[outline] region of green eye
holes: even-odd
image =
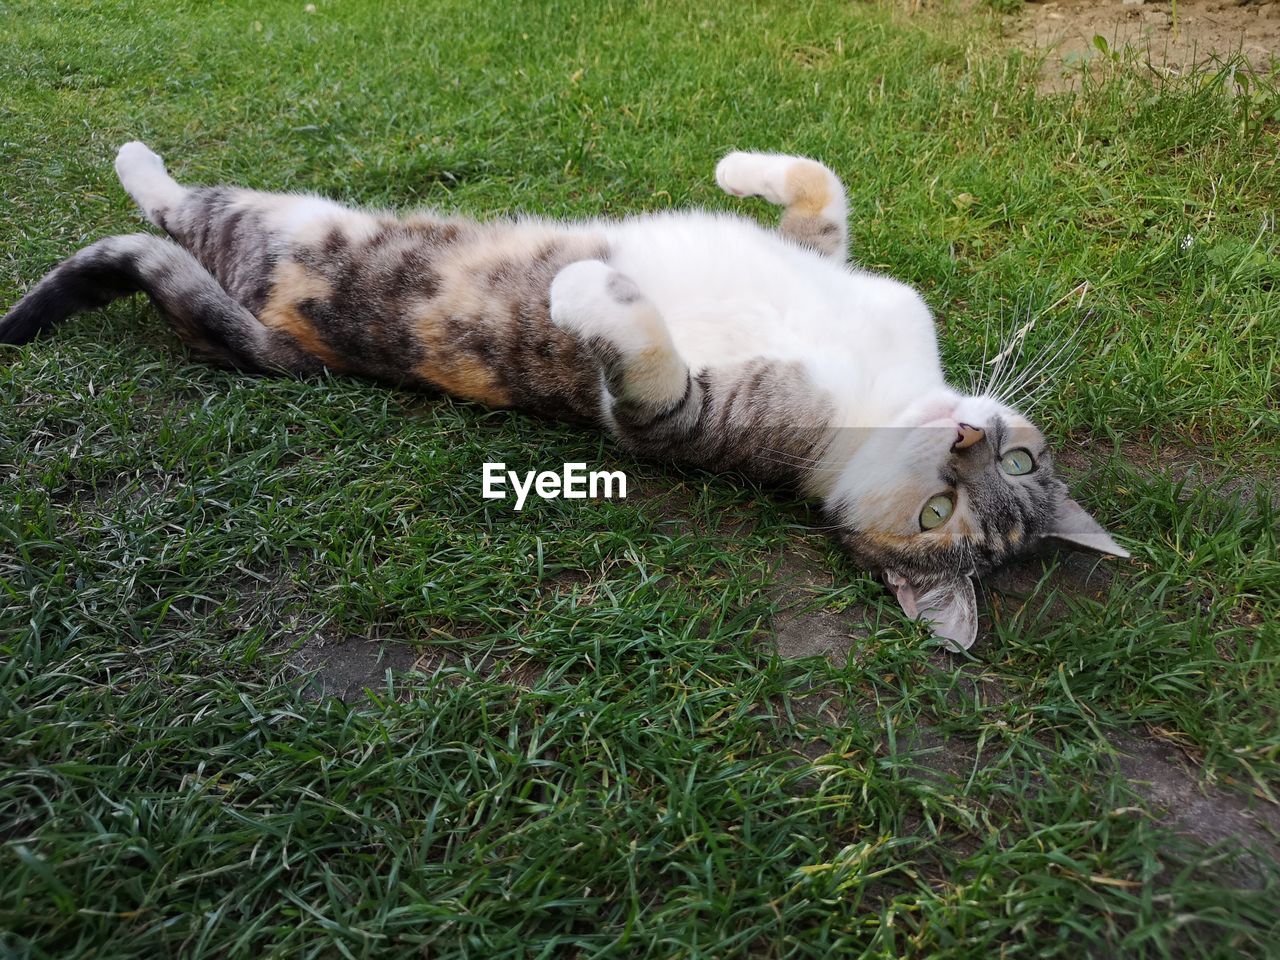
[[[933,497],[927,502],[919,517],[920,526],[924,530],[930,530],[940,526],[948,520],[952,514],[954,507],[954,497],[950,494],[942,494]]]
[[[1020,448],[1009,451],[1000,460],[1001,469],[1007,474],[1016,476],[1028,474],[1034,469],[1035,463],[1029,451]]]

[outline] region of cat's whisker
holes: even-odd
[[[828,470],[839,469],[839,463],[797,463],[756,454],[752,459],[758,463],[770,464],[787,468],[806,474],[820,474]]]
[[[990,392],[993,383],[998,372],[991,364],[987,357],[989,353],[988,345],[984,337],[984,357],[982,366],[980,370],[980,377],[978,391],[985,393]],[[1005,314],[1003,305],[996,326],[994,345],[998,352],[1005,339]],[[988,325],[987,334],[992,330]]]
[[[989,391],[990,381],[992,372],[988,358],[991,356],[993,329],[995,346],[998,348],[1003,341],[1005,320],[1004,308],[1001,304],[1001,309],[994,323],[988,323],[984,325],[982,359],[976,370],[972,372],[970,388],[970,396],[979,396]]]
[[[779,450],[775,448],[761,447],[760,452],[791,459],[798,463],[805,463],[817,465],[825,465],[833,461],[826,457],[809,457],[783,450]]]
[[[1031,318],[1013,333],[1012,340],[1006,348],[998,368],[1000,372],[993,387],[993,391],[998,393],[1005,390],[1010,377],[1016,375],[1023,357],[1024,350],[1028,335],[1035,325],[1038,318]]]
[[[1023,387],[1031,392],[1048,389],[1056,378],[1074,359],[1078,354],[1078,349],[1082,338],[1078,334],[1069,338],[1064,342],[1056,353],[1042,364],[1040,371],[1033,376],[1028,377]]]
[[[1040,376],[1060,354],[1061,350],[1046,364],[1045,357],[1056,345],[1051,343],[1038,353],[1032,363],[1024,364],[1023,359],[1029,335],[1044,317],[1073,298],[1077,298],[1077,309],[1083,304],[1091,285],[1087,279],[1031,317],[1017,329],[999,354],[990,360],[984,360],[984,365],[993,368],[985,393],[1007,403],[1025,383],[1034,377]],[[1079,325],[1066,340],[1068,344],[1075,340],[1083,330],[1083,325]]]
[[[1029,383],[1056,376],[1072,359],[1076,354],[1084,333],[1088,326],[1088,314],[1063,340],[1047,344],[1031,363],[1026,364],[1018,376],[1004,386],[1001,392],[1002,401],[1011,404]]]
[[[1090,317],[1086,315],[1071,333],[1058,344],[1055,352],[1045,358],[1049,350],[1054,349],[1051,343],[1041,355],[1043,362],[1029,370],[1023,382],[1059,372],[1070,361],[1081,342]]]
[[[1014,354],[1016,350],[1020,350],[1021,346],[1039,318],[1034,317],[1018,328],[1015,332],[1006,346],[998,355],[985,363],[989,365],[997,365],[997,371],[1004,364],[1005,360]]]
[[[753,455],[753,459],[761,462],[774,464],[787,467],[801,469],[808,469],[816,471],[835,465],[835,461],[803,460],[805,459],[793,460],[766,456],[763,452],[758,452]]]
[[[1082,323],[1068,336],[1058,343],[1049,345],[1041,352],[1036,361],[1028,366],[1015,381],[1007,385],[1000,397],[1001,401],[1012,406],[1016,401],[1025,404],[1027,399],[1021,394],[1032,394],[1047,388],[1059,372],[1069,364],[1075,355],[1075,349],[1081,340],[1086,324]]]
[[[985,387],[987,372],[987,361],[990,351],[991,325],[987,323],[984,328],[982,360],[977,369],[971,371],[970,382],[970,396],[979,396]]]
[[[849,524],[837,522],[829,524],[810,524],[798,523],[794,526],[807,531],[820,532],[828,532],[845,529],[848,529]]]
[[[1010,325],[1013,330],[1011,335],[1005,336],[1003,332],[1003,321],[1001,325],[1001,352],[987,364],[993,367],[990,382],[986,388],[986,392],[993,395],[998,393],[1002,385],[1014,368],[1014,362],[1010,360],[1018,353],[1017,349],[1020,343],[1024,341],[1035,321],[1031,320],[1020,329],[1015,329],[1017,311],[1010,315]]]

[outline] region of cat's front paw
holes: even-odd
[[[760,196],[774,204],[784,205],[789,201],[786,178],[787,170],[796,163],[801,162],[799,158],[770,154],[736,151],[725,156],[718,164],[715,173],[717,185],[725,192],[736,197]]]
[[[585,338],[600,337],[616,340],[629,308],[641,300],[640,290],[631,279],[598,260],[584,260],[567,265],[555,276],[550,289],[550,316],[555,325]]]

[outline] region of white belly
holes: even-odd
[[[686,214],[635,219],[608,228],[612,266],[633,278],[663,315],[678,350],[693,370],[724,366],[761,356],[803,364],[818,387],[830,393],[855,422],[867,422],[861,414],[896,406],[943,382],[932,319],[916,292],[886,277],[862,273],[790,243],[746,220],[703,214]]]

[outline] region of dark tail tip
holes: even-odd
[[[59,318],[59,312],[69,316],[69,311],[59,311],[56,291],[41,283],[20,301],[0,319],[0,344],[24,344],[35,338],[38,334],[54,325]]]
[[[122,258],[109,239],[86,248],[62,263],[43,278],[0,319],[0,344],[24,344],[76,313],[102,306],[124,296],[137,292],[140,288],[132,260],[127,254]]]

